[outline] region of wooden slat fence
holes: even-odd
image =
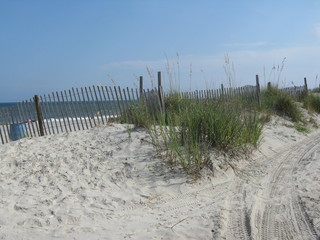
[[[36,96],[32,99],[27,100],[10,107],[4,108],[0,108],[0,139],[3,144],[24,137],[31,137],[83,130],[91,128],[98,125],[107,123],[109,119],[121,117],[120,116],[125,112],[126,108],[133,104],[137,104],[140,98],[140,94],[137,89],[133,89],[116,87],[98,86],[81,88],[73,88],[67,91],[53,92],[51,94],[40,96]],[[39,120],[35,101],[37,97],[39,99],[42,117],[43,133],[39,127]]]
[[[77,131],[88,129],[101,124],[105,124],[111,119],[118,118],[128,113],[127,109],[131,106],[137,104],[142,101],[146,104],[148,111],[152,114],[165,111],[164,98],[170,96],[173,92],[164,93],[161,82],[161,74],[159,71],[158,76],[158,87],[153,89],[143,89],[143,78],[140,76],[140,89],[121,88],[117,86],[110,87],[104,86],[96,86],[80,88],[73,88],[66,91],[54,92],[50,94],[39,96],[34,96],[34,98],[21,102],[13,106],[4,108],[0,108],[0,140],[2,144],[19,139],[23,137],[34,137],[46,135]],[[235,97],[244,97],[248,101],[260,103],[260,87],[258,75],[256,75],[256,86],[249,85],[236,88],[225,88],[222,84],[219,89],[204,90],[200,90],[178,93],[181,97],[198,100],[211,100]],[[307,83],[305,78],[305,85],[300,87],[286,88],[281,90],[295,96],[299,96],[307,91]],[[37,102],[40,107],[36,108]]]
[[[300,86],[286,87],[288,88],[281,88],[280,91],[284,92],[298,99],[303,96],[307,93],[308,93],[308,89],[307,80],[308,79],[304,78],[304,85]],[[271,83],[269,81],[268,84],[268,88],[271,87]]]
[[[243,87],[233,88],[224,88],[222,84],[221,89],[201,90],[191,91],[174,93],[174,92],[164,94],[165,96],[169,96],[173,94],[179,94],[181,97],[190,99],[201,100],[219,99],[224,98],[239,97],[244,96],[248,97],[251,101],[259,101],[259,96],[257,86],[250,86],[248,85]]]
[[[296,86],[294,87],[284,88],[280,90],[282,91],[289,94],[294,97],[297,98],[299,98],[305,94],[306,90],[305,86]]]

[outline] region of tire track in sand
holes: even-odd
[[[269,157],[262,160],[260,166],[251,166],[240,174],[235,177],[234,183],[230,186],[230,190],[234,193],[227,202],[227,206],[228,212],[227,216],[226,239],[259,239],[263,240],[276,239],[304,239],[311,240],[320,239],[306,211],[299,195],[296,194],[293,178],[293,169],[300,161],[320,148],[320,143],[317,135],[314,134],[303,142],[292,145],[290,149],[283,149]],[[255,174],[255,169],[261,169],[261,165],[268,170],[263,176],[260,174]],[[245,199],[251,199],[251,205]]]
[[[257,198],[253,208],[258,210],[259,216],[262,216],[260,223],[257,227],[259,233],[255,235],[255,239],[260,239],[264,240],[271,239],[308,239],[313,240],[318,238],[316,231],[303,207],[300,197],[296,194],[293,179],[293,170],[296,164],[307,156],[313,153],[316,149],[320,147],[320,144],[317,136],[313,135],[303,143],[296,144],[289,150],[274,156],[278,163],[275,168],[272,168],[266,182],[264,182],[265,188],[259,192],[263,198]],[[256,212],[252,214],[258,214]]]

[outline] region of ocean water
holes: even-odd
[[[98,116],[114,116],[120,114],[120,109],[123,109],[133,102],[120,101],[122,102],[110,101],[96,101],[78,102],[45,102],[40,104],[42,113],[43,119],[50,119],[73,118],[82,118]],[[34,102],[29,102],[27,103],[0,103],[0,124],[21,123],[32,120],[37,120],[37,113]]]
[[[9,103],[5,102],[0,102],[0,109],[3,108],[10,107],[14,106],[18,104],[17,102],[7,102]]]
[[[8,110],[14,108],[19,103],[15,102],[1,102],[0,105],[0,124],[4,124],[5,123],[10,122],[8,118],[8,113],[6,112],[10,111]]]

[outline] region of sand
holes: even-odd
[[[133,126],[116,124],[103,125],[87,130],[29,139],[23,139],[0,146],[0,239],[188,239],[316,239],[320,232],[320,154],[320,142],[318,138],[320,130],[314,129],[309,134],[297,132],[287,120],[276,117],[265,126],[259,148],[250,156],[232,160],[212,157],[215,172],[203,171],[201,179],[195,180],[178,169],[171,169],[156,154],[145,130],[139,128],[128,131]]]

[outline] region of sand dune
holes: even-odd
[[[317,135],[320,131],[314,129],[312,134],[307,135],[298,132],[280,119],[275,119],[265,127],[260,147],[251,158],[234,160],[231,165],[215,165],[215,173],[203,173],[202,179],[196,181],[177,169],[171,170],[157,157],[149,140],[148,134],[142,129],[133,129],[130,138],[127,130],[128,126],[117,124],[101,126],[88,130],[30,139],[24,139],[0,146],[0,239],[188,239],[286,239],[281,237],[312,239],[320,232],[320,208],[317,203],[320,199],[320,163],[319,159],[320,145]]]

